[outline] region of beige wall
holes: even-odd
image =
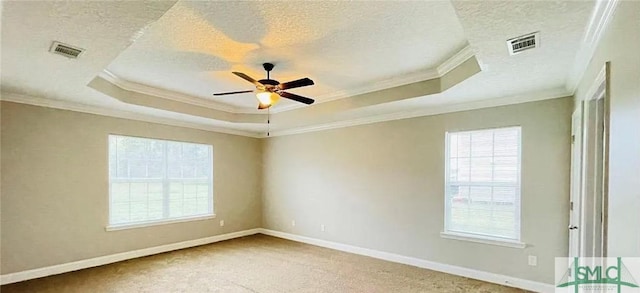
[[[2,270],[4,274],[137,249],[263,226],[267,228],[521,278],[549,283],[553,281],[553,257],[566,255],[567,239],[570,114],[572,107],[571,97],[539,102],[416,118],[263,140],[12,103],[2,101],[1,186]],[[214,145],[214,189],[217,219],[109,232],[104,231],[108,218],[107,136],[111,133],[191,141]],[[444,132],[514,125],[521,125],[523,133],[522,238],[528,245],[524,250],[446,239],[439,236],[443,226]],[[527,266],[527,255],[538,255],[538,267]],[[320,232],[319,224],[326,224],[326,232]],[[217,224],[222,218],[226,221],[225,228]],[[297,220],[293,228],[290,220]]]
[[[567,255],[568,241],[567,233],[569,190],[571,97],[530,103],[387,122],[298,135],[270,138],[264,144],[263,223],[266,228],[434,261],[536,281],[554,283],[554,257]],[[526,249],[510,248],[441,238],[439,234],[443,229],[444,213],[444,140],[446,131],[467,130],[522,125],[522,240],[528,244]],[[538,267],[527,266],[527,255],[538,255]],[[325,224],[326,232],[320,232],[320,224]],[[296,226],[292,228],[291,220],[296,220]]]
[[[261,142],[257,139],[74,112],[6,102],[2,102],[1,117],[1,216],[2,234],[1,238],[2,274],[64,263],[89,258],[253,228],[261,227]],[[107,136],[111,133],[212,144],[214,148],[214,199],[216,219],[106,232],[105,227],[108,221],[108,177]],[[225,220],[225,227],[219,227],[218,220]]]
[[[634,1],[620,1],[611,21],[579,86],[576,96],[578,100],[583,100],[595,78],[606,62],[610,60],[610,95],[611,99],[610,148],[609,223],[608,256],[640,256],[640,202],[640,121],[640,2]]]

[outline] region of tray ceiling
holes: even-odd
[[[317,99],[315,105],[307,106],[285,100],[271,108],[273,133],[292,133],[301,129],[321,129],[328,125],[351,125],[367,121],[380,121],[405,116],[394,113],[435,113],[437,109],[467,109],[456,105],[490,105],[571,95],[567,80],[580,73],[570,71],[589,57],[583,48],[594,36],[607,18],[593,18],[609,8],[592,1],[437,1],[334,2],[172,1],[61,2],[51,1],[2,1],[2,99],[113,116],[157,122],[255,136],[262,136],[266,129],[266,113],[257,111],[253,94],[213,97],[214,92],[253,89],[250,84],[232,75],[230,71],[242,71],[258,79],[264,77],[263,61],[277,64],[271,77],[283,82],[303,77],[312,77],[317,86],[295,89],[291,92]],[[540,48],[509,57],[505,40],[535,31],[540,31]],[[87,50],[77,59],[69,59],[47,52],[52,41],[61,41]]]
[[[144,34],[125,50],[106,69],[121,79],[242,108],[255,109],[256,102],[252,94],[213,97],[211,93],[249,89],[253,89],[252,85],[232,75],[230,71],[242,71],[257,79],[266,78],[261,63],[272,62],[276,65],[271,77],[283,82],[308,76],[316,82],[315,86],[292,90],[297,93],[315,98],[320,102],[338,92],[373,87],[375,83],[399,76],[429,71],[456,53],[467,44],[461,25],[450,2],[402,2],[398,1],[378,2],[374,5],[368,2],[336,2],[330,1],[308,2],[291,1],[277,2],[228,1],[184,1],[176,4],[160,19],[145,30]],[[294,103],[285,99],[279,107]]]

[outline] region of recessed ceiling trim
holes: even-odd
[[[5,101],[44,107],[85,113],[104,116],[140,121],[180,127],[209,131],[256,138],[263,137],[263,135],[259,133],[212,126],[203,124],[187,122],[169,118],[159,117],[137,113],[78,103],[60,100],[56,100],[19,94],[7,92],[2,92],[0,95],[0,101]]]
[[[474,52],[469,45],[468,45],[446,60],[435,69],[408,74],[392,78],[378,82],[373,82],[364,87],[352,90],[340,91],[326,95],[317,96],[315,105],[353,96],[409,84],[426,80],[440,78],[472,57],[474,57]],[[294,104],[288,106],[275,108],[270,111],[273,113],[278,113],[305,107],[302,105]]]
[[[430,70],[417,73],[404,75],[401,77],[389,79],[377,82],[372,82],[367,86],[351,90],[338,91],[331,94],[316,96],[316,104],[320,104],[359,95],[395,87],[413,83],[421,81],[435,79],[440,77],[437,70],[430,69]],[[306,107],[303,105],[294,104],[288,106],[275,108],[270,112],[274,113],[278,113],[297,109]]]
[[[90,81],[87,86],[127,104],[131,104],[151,108],[178,113],[231,123],[262,123],[266,122],[267,115],[262,113],[232,113],[207,107],[199,106],[163,98],[148,94],[141,93],[120,88],[120,87],[99,76]]]
[[[441,65],[436,68],[440,78],[446,74],[452,70],[456,68],[469,59],[475,56],[475,51],[468,45],[442,63]]]
[[[158,88],[130,81],[123,79],[106,69],[105,69],[98,75],[101,77],[122,89],[148,95],[150,95],[175,101],[222,111],[233,113],[244,113],[253,114],[257,113],[257,110],[242,109],[242,108],[230,106],[225,104],[207,100],[168,90]]]
[[[572,69],[569,74],[566,83],[566,89],[574,95],[592,58],[606,28],[613,16],[618,4],[619,0],[598,0],[592,14],[591,18],[587,27],[579,50],[576,56]]]
[[[440,93],[476,74],[481,71],[476,59],[472,56],[439,78],[428,79],[408,84],[352,96],[315,106],[302,108],[296,111],[273,114],[281,121],[291,121],[291,127],[300,127],[302,123],[308,123],[320,117],[364,107],[418,97],[431,95]],[[250,114],[231,113],[215,109],[163,98],[155,95],[145,94],[125,89],[98,75],[87,86],[123,102],[131,104],[215,120],[233,123],[264,123],[268,120],[266,113]],[[460,61],[466,58],[457,58],[455,60]]]
[[[357,89],[340,91],[325,95],[315,96],[316,102],[315,104],[319,104],[358,95],[409,84],[426,80],[440,78],[466,61],[470,58],[474,56],[474,51],[468,45],[459,51],[446,60],[436,68],[404,75],[377,82],[373,82],[366,86]],[[122,89],[139,93],[167,99],[197,106],[205,107],[230,113],[245,114],[255,114],[259,112],[254,109],[236,107],[172,91],[130,81],[119,77],[105,68],[98,76],[101,77]],[[293,104],[292,105],[275,107],[269,111],[274,114],[284,112],[306,107],[305,105]]]

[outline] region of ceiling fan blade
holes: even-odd
[[[242,91],[227,92],[221,93],[215,93],[212,95],[217,96],[228,95],[237,94],[253,92],[255,90],[246,90]]]
[[[314,81],[308,78],[303,78],[301,79],[283,83],[278,85],[277,88],[279,90],[284,90],[301,87],[307,86],[314,85]]]
[[[244,79],[252,83],[258,87],[263,88],[264,88],[264,85],[259,82],[258,81],[243,73],[239,72],[231,72],[234,74],[239,77]]]
[[[278,94],[283,97],[286,98],[303,103],[308,104],[313,104],[314,102],[314,100],[309,98],[286,92],[282,91],[279,91]]]

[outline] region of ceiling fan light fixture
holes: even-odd
[[[274,104],[279,100],[280,96],[277,94],[273,92],[263,91],[265,92],[260,92],[255,95],[260,103],[261,104],[270,106]]]

